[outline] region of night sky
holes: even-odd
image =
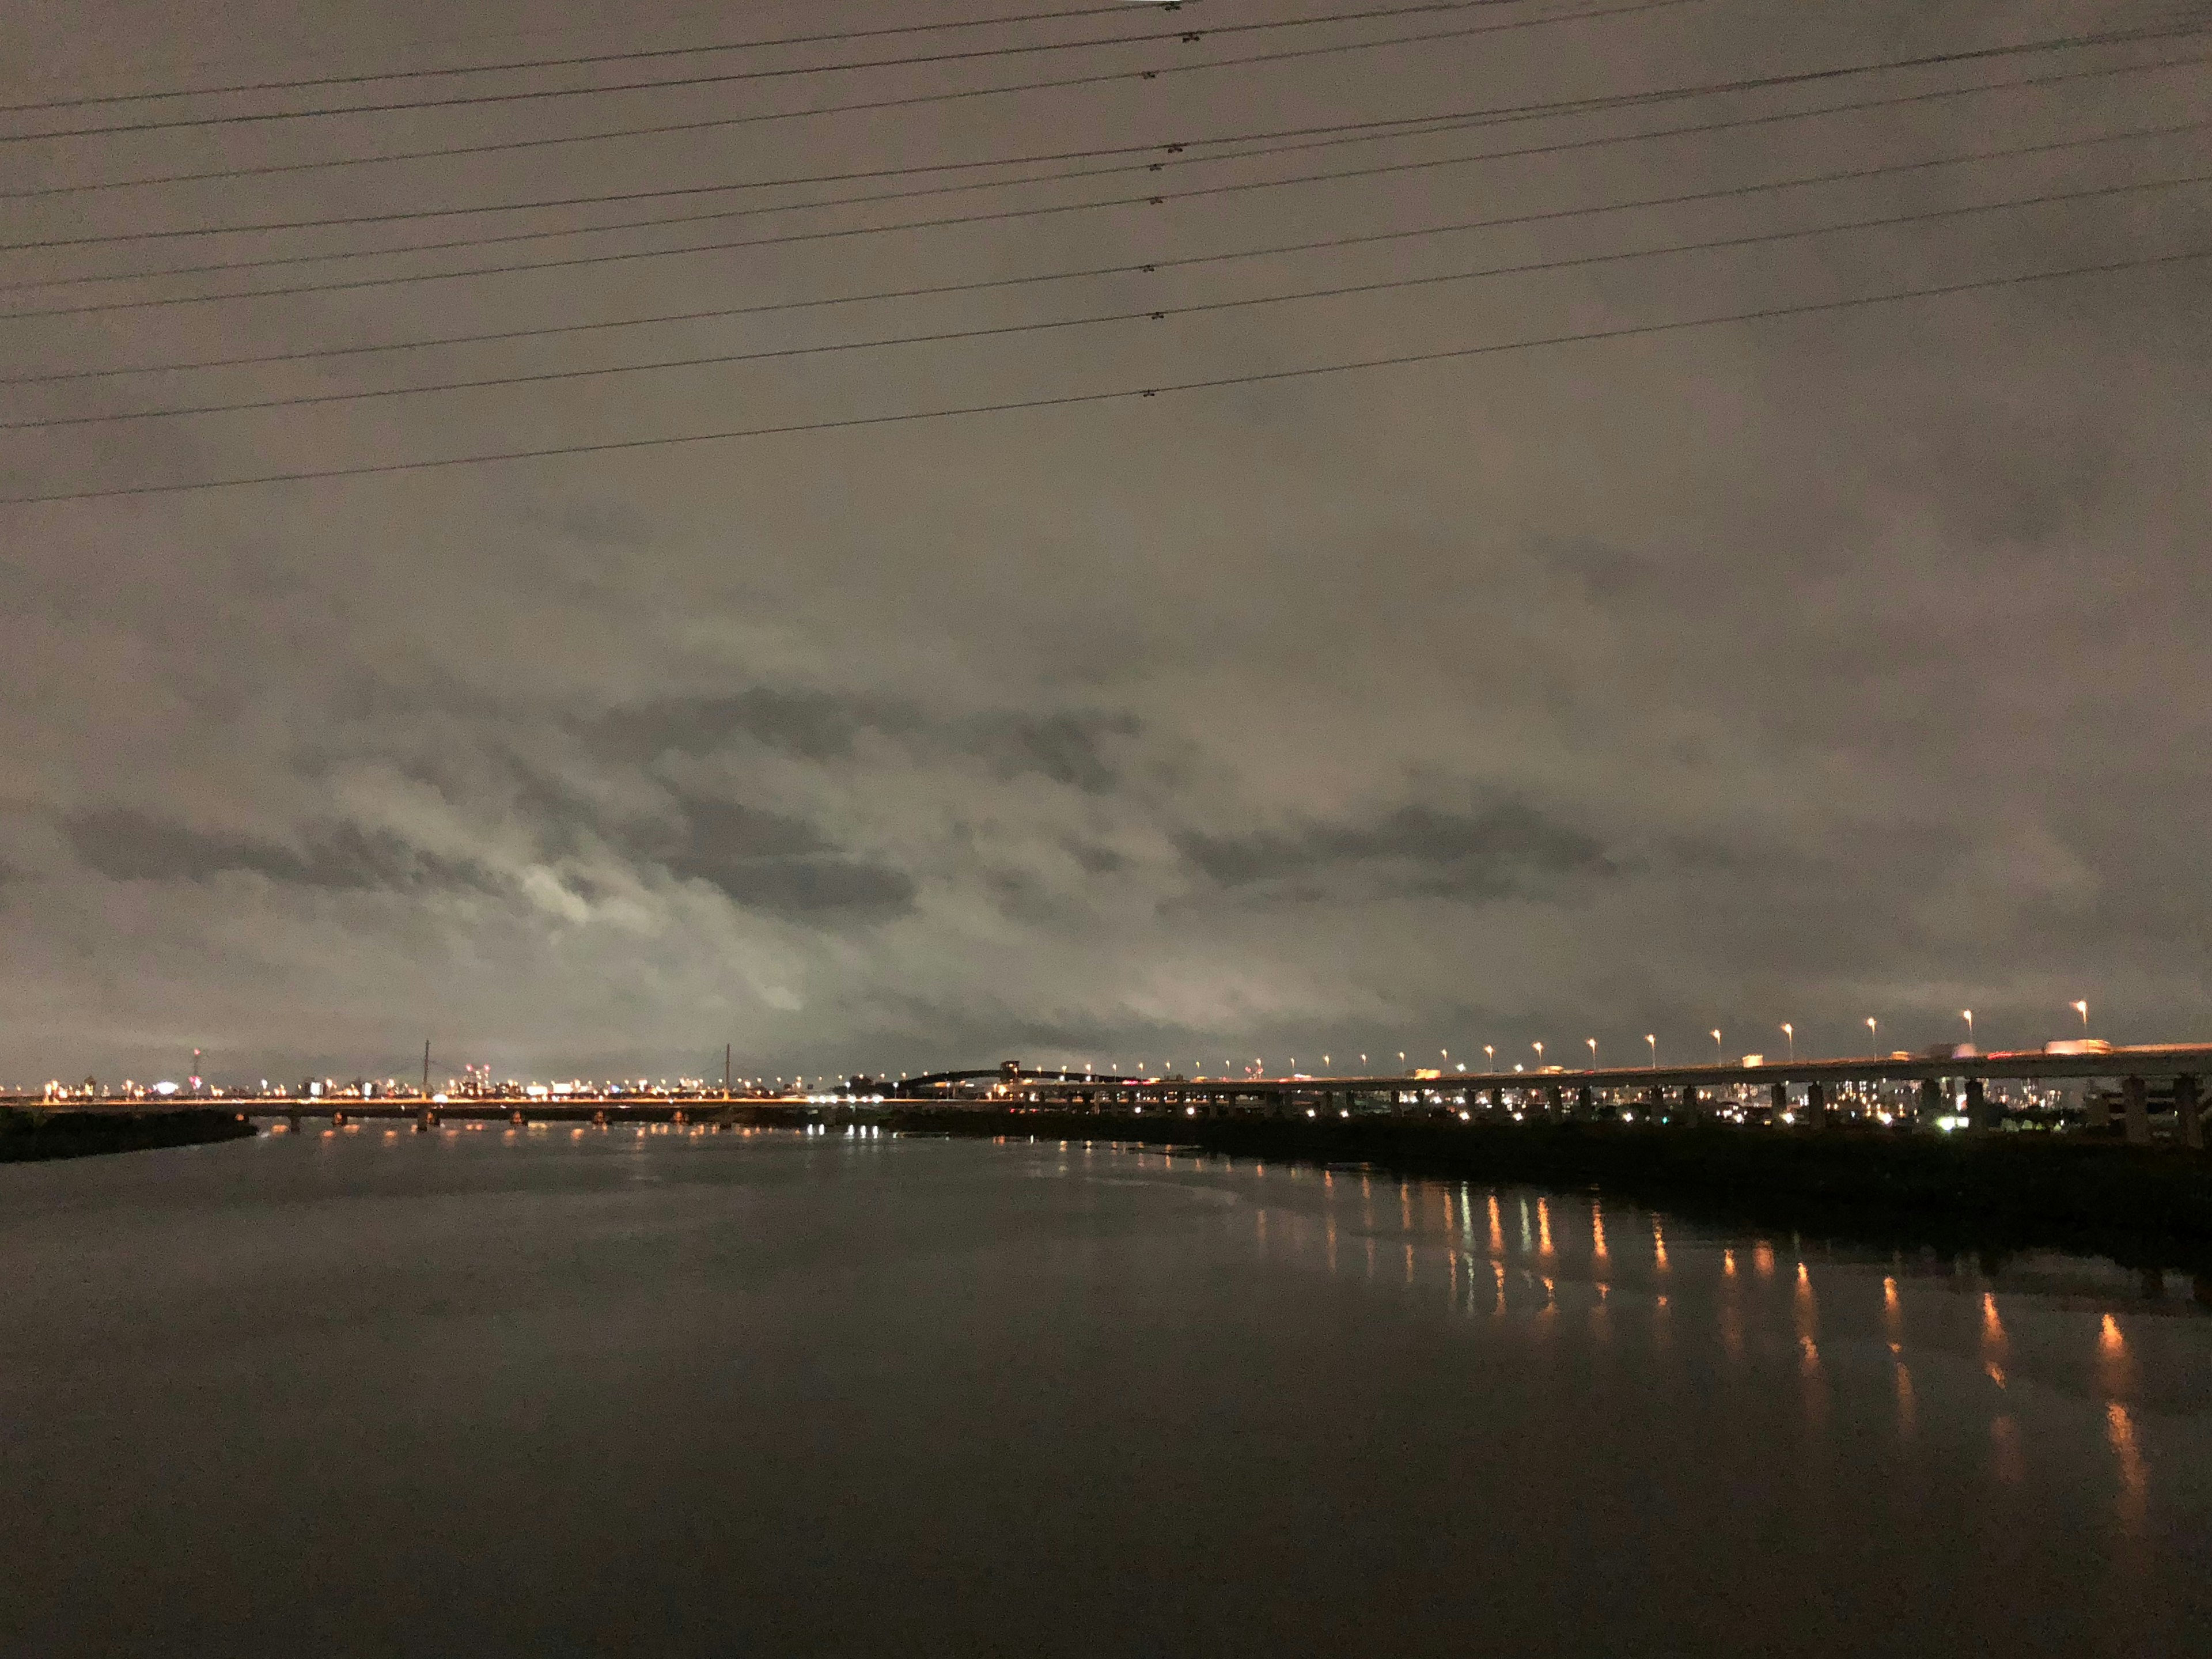
[[[177,1076],[197,1046],[219,1079],[414,1073],[420,1048],[537,1075],[740,1073],[1033,1063],[1437,1064],[1440,1053],[1634,1060],[1750,1050],[1850,1053],[1964,1036],[2010,1047],[2078,1031],[2075,998],[2115,1041],[2206,1037],[2212,719],[2211,264],[2212,85],[2212,7],[2167,0],[1200,1],[1178,11],[1014,0],[735,4],[33,1],[0,16],[0,131],[131,125],[132,132],[0,143],[0,1080]],[[136,102],[85,95],[556,58],[562,66]],[[193,118],[670,79],[694,85],[264,122]],[[536,374],[564,378],[362,400],[332,394]],[[863,37],[684,56],[635,53],[844,31]],[[144,233],[331,218],[343,224],[172,237]],[[283,405],[112,422],[126,410],[282,401]],[[405,471],[358,469],[522,452],[579,452]],[[681,123],[686,130],[555,145],[518,141]],[[193,304],[150,301],[277,286],[313,291]],[[584,205],[405,216],[577,197]],[[846,73],[763,71],[918,57]],[[170,490],[296,472],[358,475]]]

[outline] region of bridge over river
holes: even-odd
[[[2084,1042],[2016,1052],[1951,1052],[1751,1063],[1445,1073],[1436,1072],[1344,1077],[1167,1078],[1028,1071],[1009,1063],[990,1071],[945,1072],[902,1080],[902,1101],[977,1106],[1022,1103],[1119,1110],[1170,1109],[1192,1113],[1253,1112],[1275,1115],[1389,1112],[1480,1114],[1565,1120],[1640,1115],[1660,1122],[1705,1120],[1721,1105],[1750,1097],[1777,1118],[1815,1129],[1835,1122],[1851,1093],[1907,1087],[1907,1116],[1983,1133],[2002,1127],[2007,1109],[1989,1092],[1993,1081],[2084,1086],[2085,1127],[2147,1146],[2154,1140],[2152,1116],[2171,1114],[2173,1143],[2194,1151],[2203,1149],[2202,1083],[2212,1072],[2212,1043],[2115,1046]]]
[[[1997,1081],[2084,1088],[2083,1129],[2136,1144],[2203,1148],[2203,1080],[2212,1073],[2212,1043],[2111,1046],[2078,1042],[2034,1051],[1910,1054],[1753,1063],[1359,1076],[1158,1077],[1026,1068],[1011,1061],[988,1070],[943,1072],[884,1083],[853,1079],[824,1092],[776,1094],[708,1089],[665,1092],[489,1092],[479,1095],[190,1096],[107,1102],[28,1097],[0,1104],[95,1114],[228,1108],[245,1116],[289,1120],[408,1121],[424,1129],[445,1121],[701,1125],[862,1121],[880,1109],[969,1111],[1035,1106],[1109,1112],[1170,1111],[1196,1116],[1421,1115],[1502,1121],[1623,1119],[1662,1123],[1707,1121],[1722,1111],[1750,1112],[1808,1130],[1873,1114],[1875,1091],[1905,1092],[1883,1121],[1984,1133],[2003,1127],[2008,1109],[1988,1087]]]

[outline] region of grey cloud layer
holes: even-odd
[[[2113,1036],[2209,1034],[2212,506],[2204,487],[2212,329],[2205,266],[2129,276],[1188,398],[366,483],[0,516],[0,993],[13,1011],[0,1080],[161,1066],[182,1045],[251,1067],[398,1066],[422,1039],[515,1069],[665,1071],[731,1041],[755,1070],[1263,1054],[1694,1037],[1795,1024],[1810,1048],[1945,1035],[1966,1006],[1990,1041],[2038,1041],[2081,995]],[[26,439],[0,470],[212,469],[769,424],[1522,337],[2190,246],[2212,233],[2212,194],[2197,189],[1595,270],[1036,337],[342,410]],[[1651,194],[2202,115],[2201,70],[1650,143],[1324,187],[536,278],[0,327],[0,372],[526,326],[1115,264]],[[941,128],[772,122],[727,137],[425,171],[405,200],[459,202],[1127,143],[1130,131],[1231,131],[1769,73],[2109,24],[2111,6],[2004,0],[1802,8],[1719,0],[1649,18],[1282,72],[948,108]],[[703,355],[1427,273],[2205,168],[2203,136],[1340,254],[663,330],[650,351]],[[186,222],[197,210],[302,217],[403,200],[381,175],[273,176],[246,194],[24,208],[22,237]],[[137,40],[150,64],[209,56],[163,7],[107,1],[0,19],[0,78],[62,66],[86,40]],[[410,57],[409,33],[449,31],[439,8],[240,1],[223,27],[321,34],[331,72]],[[574,343],[507,347],[518,368],[586,361]],[[359,364],[303,367],[283,387],[352,386]],[[605,21],[558,3],[529,9],[533,28]],[[238,131],[221,154],[249,163],[271,139]]]

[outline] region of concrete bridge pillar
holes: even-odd
[[[1770,1085],[1770,1108],[1778,1120],[1790,1110],[1788,1083],[1782,1081],[1777,1081]]]
[[[1491,1110],[1503,1112],[1504,1106],[1503,1085],[1493,1085],[1488,1091],[1488,1107]]]
[[[1824,1084],[1817,1079],[1807,1085],[1804,1121],[1814,1128],[1826,1128],[1828,1123],[1828,1113]]]
[[[1924,1126],[1933,1127],[1935,1120],[1943,1112],[1943,1092],[1941,1081],[1934,1078],[1924,1078],[1919,1083],[1917,1113]]]
[[[2129,1145],[2148,1146],[2150,1142],[2146,1082],[2141,1077],[2128,1077],[2123,1082],[2124,1114],[2125,1139]]]
[[[301,1133],[302,1125],[301,1114],[294,1110],[287,1115],[289,1132],[295,1134]]]
[[[1547,1114],[1554,1119],[1563,1115],[1565,1110],[1561,1087],[1557,1082],[1547,1084],[1546,1091]]]
[[[1578,1087],[1576,1108],[1577,1115],[1586,1119],[1595,1116],[1595,1105],[1594,1091],[1590,1085],[1584,1085]]]
[[[1991,1132],[2001,1127],[2002,1114],[2001,1108],[1994,1108],[1988,1098],[1984,1079],[1975,1075],[1966,1080],[1966,1114],[1975,1132]]]
[[[431,1132],[436,1125],[436,1114],[431,1108],[424,1107],[418,1113],[414,1132],[419,1133],[427,1133]]]
[[[1699,1091],[1696,1085],[1684,1085],[1680,1091],[1680,1110],[1686,1120],[1693,1123],[1698,1120],[1700,1114]]]
[[[2180,1134],[2184,1146],[2192,1151],[2203,1151],[2204,1139],[2198,1098],[2199,1080],[2193,1075],[2180,1075],[2174,1079],[2173,1091]]]

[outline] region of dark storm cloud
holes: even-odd
[[[199,830],[179,821],[121,807],[106,807],[72,816],[63,823],[66,836],[82,864],[114,880],[198,883],[227,874],[252,874],[285,885],[339,890],[434,887],[491,888],[498,884],[481,866],[428,853],[387,832],[368,830],[343,823],[313,826],[297,845],[250,836]]]
[[[663,697],[610,711],[593,724],[590,733],[603,751],[642,763],[668,753],[710,754],[746,740],[772,750],[816,762],[848,757],[860,733],[866,729],[903,726],[910,717],[903,708],[876,699],[823,691],[756,686],[733,695],[707,697]]]
[[[1035,775],[1088,794],[1108,793],[1121,779],[1114,749],[1140,733],[1140,722],[1127,712],[1079,708],[1039,714],[994,712],[967,716],[933,716],[915,702],[860,693],[757,686],[726,696],[658,698],[609,711],[590,724],[588,732],[599,751],[642,764],[667,754],[713,755],[748,743],[807,762],[835,762],[850,758],[862,734],[872,732],[924,761],[964,757],[981,762],[1001,779]]]
[[[1115,741],[1135,737],[1141,727],[1135,718],[1128,714],[1089,710],[1065,712],[1042,718],[1004,717],[977,721],[973,727],[973,750],[988,757],[1002,776],[1014,777],[1031,773],[1089,794],[1102,794],[1115,789],[1121,776],[1111,757]]]
[[[828,841],[817,827],[798,817],[732,801],[695,798],[683,800],[681,822],[630,831],[630,846],[679,878],[706,882],[741,908],[789,918],[881,921],[910,909],[916,891],[914,878],[898,868],[853,855]]]
[[[1524,804],[1508,801],[1462,813],[1413,803],[1367,824],[1310,824],[1286,834],[1264,832],[1239,836],[1187,834],[1178,843],[1190,862],[1224,889],[1261,889],[1298,897],[1317,896],[1346,881],[1370,894],[1393,894],[1478,902],[1536,892],[1571,876],[1604,873],[1611,866],[1598,842]]]

